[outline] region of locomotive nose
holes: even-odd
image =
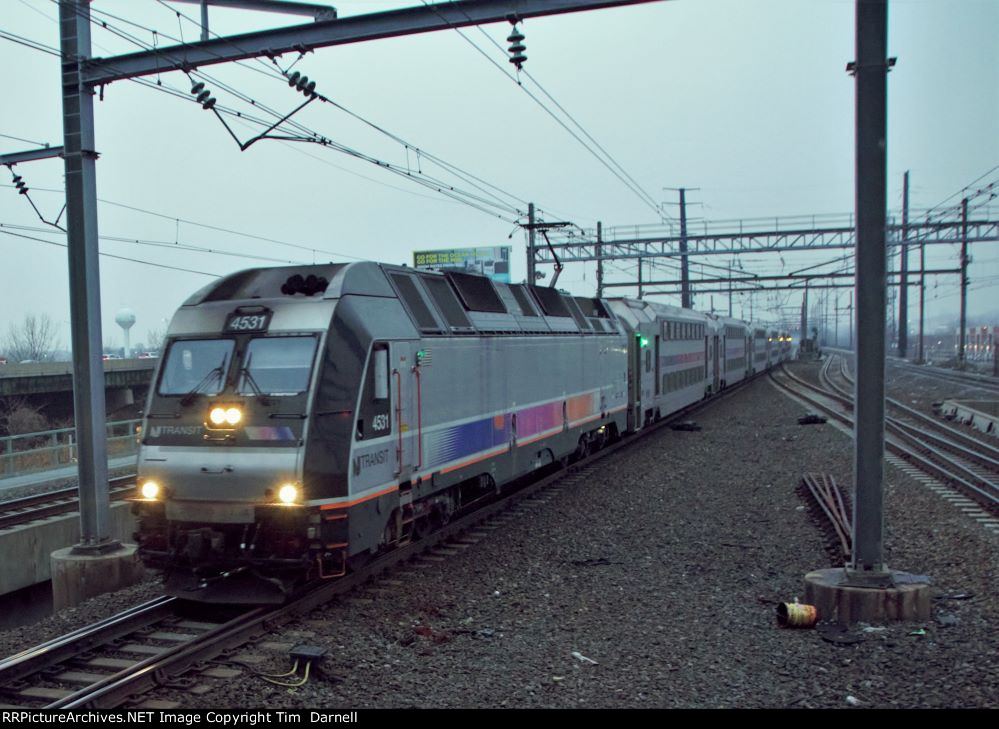
[[[208,450],[204,448],[164,449],[153,452],[149,448],[140,461],[141,483],[154,482],[159,486],[158,499],[169,503],[216,504],[301,504],[304,496],[298,471],[298,449],[261,449],[253,453],[243,448],[240,453],[227,452],[234,449]]]

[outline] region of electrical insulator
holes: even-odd
[[[306,76],[301,76],[296,82],[295,86],[298,91],[303,91],[309,83],[309,78]]]
[[[210,91],[205,88],[205,82],[198,82],[194,83],[191,89],[191,94],[195,96],[195,100],[200,103],[205,110],[211,109],[216,103],[216,99],[212,97]]]
[[[513,64],[520,70],[527,57],[525,53],[526,47],[523,42],[526,38],[514,24],[513,30],[506,40],[510,43],[509,50],[510,55],[509,62]]]
[[[289,76],[288,77],[288,82],[290,87],[294,87],[300,79],[301,75],[300,71],[296,71]]]
[[[17,189],[19,194],[26,195],[29,189],[23,181],[22,176],[16,175],[13,179],[14,184]]]

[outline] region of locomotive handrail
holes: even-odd
[[[396,410],[398,438],[397,453],[397,465],[396,474],[400,474],[403,469],[403,450],[402,427],[402,399],[401,374],[397,367],[392,371],[396,379],[397,388],[396,393]]]
[[[413,370],[416,380],[417,410],[417,425],[418,463],[415,470],[422,468],[422,413],[421,390],[421,378],[419,365],[415,365]]]

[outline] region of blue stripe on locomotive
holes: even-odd
[[[509,442],[510,438],[510,415],[499,415],[450,427],[425,435],[424,444],[427,454],[427,466],[434,467]]]

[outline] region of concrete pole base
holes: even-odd
[[[929,584],[907,582],[908,573],[891,571],[890,575],[898,581],[893,587],[865,587],[846,584],[847,574],[843,568],[816,570],[805,575],[805,601],[817,608],[818,620],[849,624],[864,622],[874,624],[895,621],[922,622],[930,619],[931,605]]]
[[[94,596],[113,591],[140,581],[144,575],[144,568],[137,555],[137,546],[129,544],[112,552],[94,555],[73,553],[73,547],[57,550],[50,555],[51,576],[54,611],[77,605]]]

